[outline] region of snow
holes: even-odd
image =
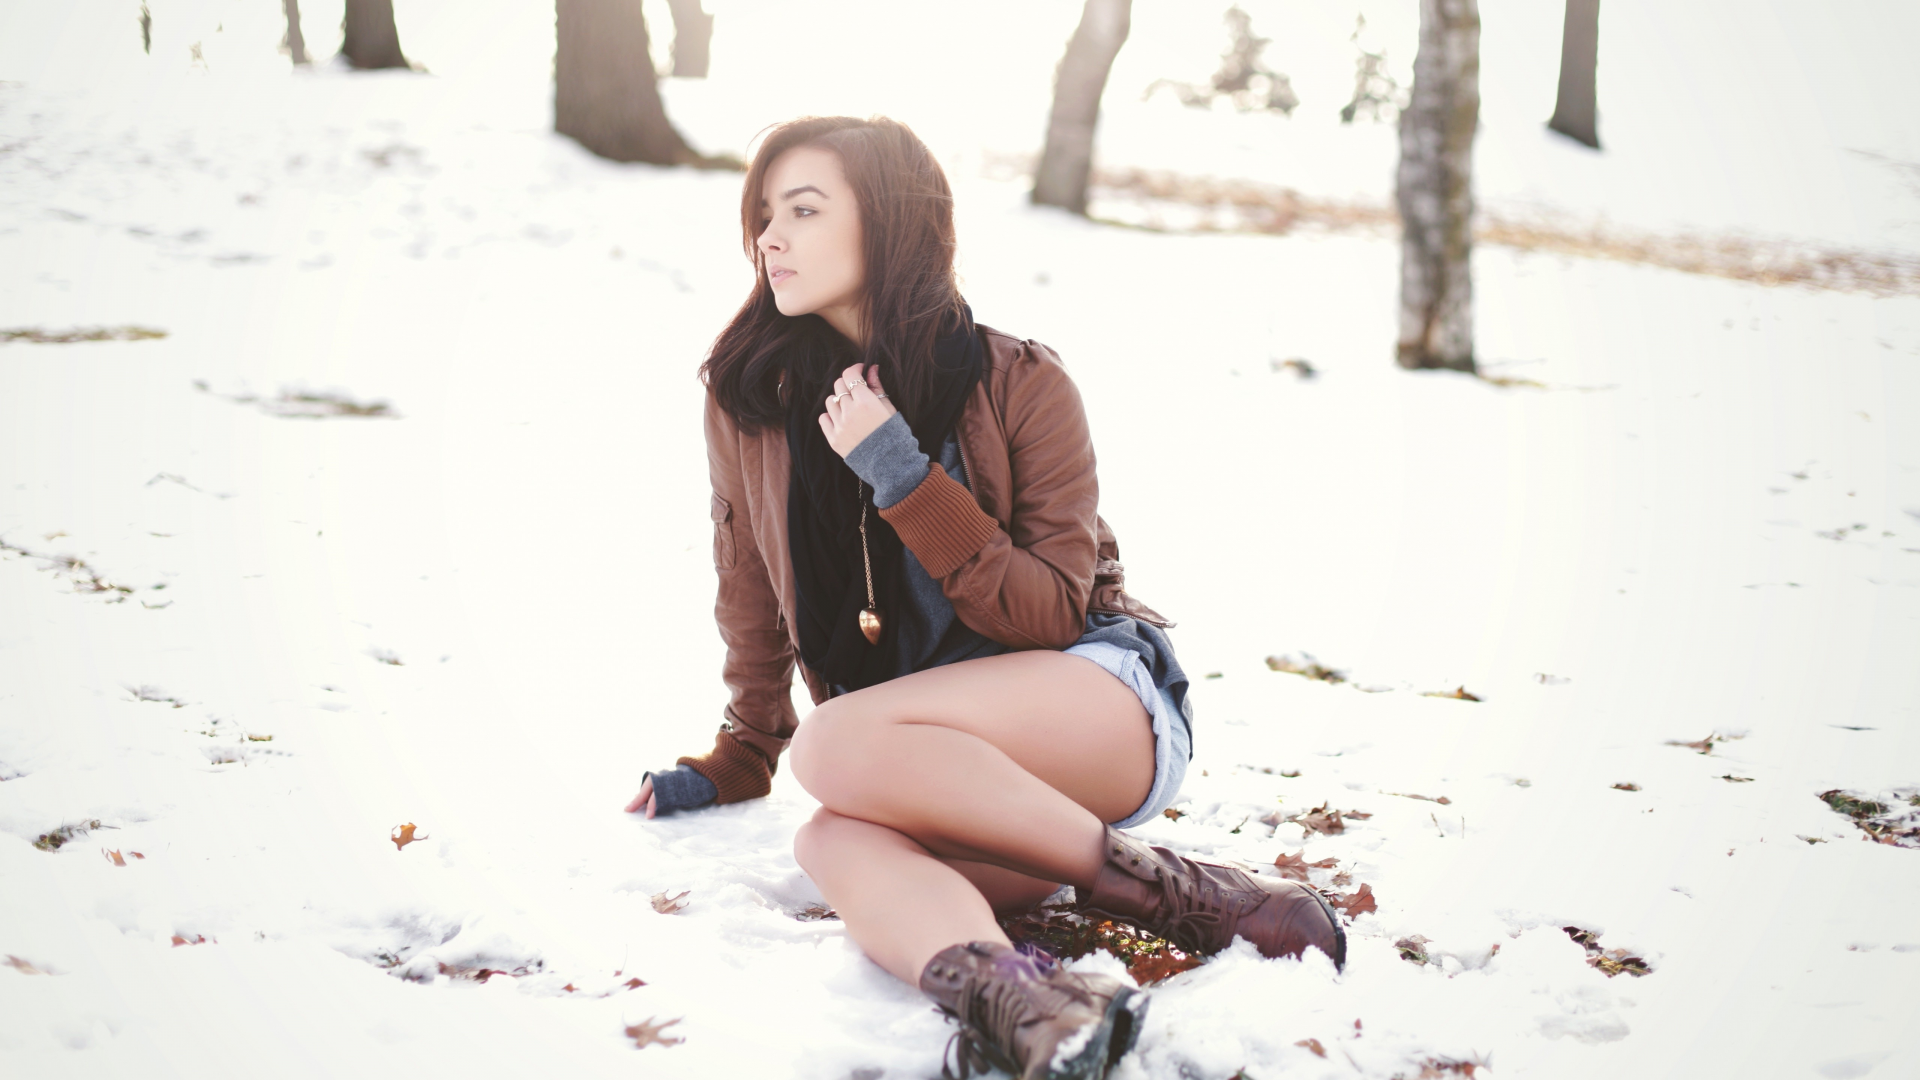
[[[783,771],[769,800],[648,823],[619,812],[645,770],[708,746],[721,702],[695,362],[747,287],[735,224],[737,177],[605,164],[548,133],[549,7],[402,0],[401,43],[433,75],[285,71],[274,5],[154,0],[153,56],[122,3],[7,4],[0,23],[0,328],[157,327],[164,340],[0,346],[0,540],[38,556],[72,555],[125,592],[86,593],[42,557],[0,556],[0,960],[0,1072],[29,1077],[492,1074],[930,1076],[950,1028],[920,995],[862,958],[791,858],[790,835],[813,805]],[[1347,971],[1235,949],[1160,986],[1121,1078],[1414,1075],[1426,1060],[1490,1060],[1495,1075],[1912,1076],[1920,853],[1868,842],[1817,793],[1914,791],[1920,770],[1920,301],[1781,289],[1485,247],[1475,255],[1480,348],[1491,369],[1545,389],[1398,371],[1391,363],[1397,248],[1383,237],[1179,236],[1100,226],[1026,208],[1020,185],[990,178],[997,155],[1033,152],[1045,118],[1047,76],[1078,5],[981,4],[977,22],[929,29],[901,5],[708,2],[718,16],[712,81],[668,84],[669,107],[703,149],[740,151],[764,124],[810,109],[892,113],[918,126],[947,160],[959,193],[966,293],[983,321],[1054,345],[1077,374],[1102,456],[1103,512],[1122,538],[1133,591],[1174,618],[1200,721],[1182,811],[1138,831],[1156,842],[1260,867],[1302,849],[1373,887],[1380,908],[1353,920]],[[1914,251],[1916,129],[1909,6],[1608,5],[1602,32],[1603,155],[1547,138],[1558,13],[1487,1],[1481,197],[1647,228],[1695,227]],[[1101,154],[1113,163],[1253,177],[1315,194],[1380,201],[1390,191],[1391,126],[1343,127],[1349,10],[1248,4],[1305,101],[1292,121],[1138,102],[1151,78],[1204,75],[1217,29],[1173,5],[1140,5],[1108,99]],[[288,391],[390,405],[390,418],[284,418],[262,408]],[[1366,13],[1397,71],[1411,62],[1411,4]],[[1603,977],[1562,926],[1647,960],[1651,975]],[[1321,806],[1372,813],[1331,837],[1259,820]],[[1265,656],[1306,651],[1351,678],[1337,686],[1267,670]],[[622,1027],[677,1018],[682,1043],[635,1049]],[[324,58],[339,7],[307,3],[307,42]],[[34,838],[96,819],[102,825],[49,854]],[[1433,964],[1403,962],[1394,941],[1425,936]],[[686,892],[686,909],[661,915],[649,898]],[[1464,685],[1481,703],[1422,696]]]

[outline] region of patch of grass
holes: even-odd
[[[41,851],[53,852],[57,851],[66,844],[85,835],[91,831],[103,827],[99,819],[89,819],[79,822],[65,824],[42,834],[33,842],[33,846]]]
[[[285,389],[276,397],[265,397],[249,393],[231,394],[216,394],[204,380],[195,380],[193,385],[197,390],[238,404],[253,405],[268,415],[290,419],[361,418],[398,419],[399,415],[384,401],[360,402],[340,393]]]
[[[1767,286],[1787,286],[1860,293],[1880,297],[1920,295],[1920,258],[1906,253],[1838,247],[1783,238],[1728,234],[1636,232],[1597,222],[1580,223],[1544,214],[1516,215],[1481,209],[1474,218],[1474,242],[1517,250],[1651,266]],[[1395,207],[1386,204],[1309,198],[1289,189],[1254,182],[1135,169],[1097,169],[1091,184],[1096,201],[1123,201],[1145,211],[1147,222],[1111,222],[1155,231],[1201,233],[1232,232],[1283,235],[1299,232],[1393,235],[1401,225]],[[1171,215],[1187,223],[1178,228],[1161,224],[1163,209],[1177,208]]]
[[[0,344],[19,342],[33,344],[65,344],[101,341],[135,341],[161,339],[168,336],[168,331],[133,325],[129,326],[80,328],[57,331],[50,331],[39,328],[18,328],[0,329]]]
[[[1341,670],[1332,669],[1321,664],[1310,653],[1301,653],[1297,657],[1291,654],[1268,656],[1264,661],[1271,671],[1295,674],[1311,679],[1336,684],[1347,682],[1346,673]]]
[[[1848,817],[1872,841],[1893,846],[1920,848],[1920,808],[1920,794],[1905,792],[1890,793],[1884,801],[1837,789],[1819,793],[1818,797],[1836,812]]]

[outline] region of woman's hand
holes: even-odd
[[[834,394],[827,399],[826,411],[820,418],[820,424],[832,449],[844,458],[868,436],[898,411],[891,403],[879,379],[877,368],[863,372],[863,364],[854,364],[846,369],[833,386]]]
[[[638,794],[634,798],[623,810],[629,814],[640,810],[644,807],[646,819],[651,819],[655,817],[657,810],[657,801],[653,790],[652,781],[650,777],[643,781]]]

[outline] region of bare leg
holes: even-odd
[[[1152,783],[1153,741],[1145,710],[1129,689],[1090,661],[1046,650],[1001,655],[920,672],[829,701],[803,721],[790,753],[795,776],[825,809],[796,836],[796,856],[870,957],[904,980],[914,983],[928,959],[948,945],[971,940],[1003,941],[992,908],[1042,898],[1055,881],[1087,886],[1102,864],[1103,822],[1120,819],[1138,806]]]

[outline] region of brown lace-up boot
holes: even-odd
[[[930,961],[920,977],[920,988],[961,1025],[943,1056],[943,1077],[957,1080],[948,1057],[957,1057],[958,1080],[996,1066],[1023,1080],[1099,1080],[1134,1044],[1148,999],[1143,992],[1111,977],[1062,971],[999,943],[976,942],[948,947]]]
[[[1237,935],[1248,939],[1264,957],[1299,956],[1309,947],[1320,948],[1340,969],[1345,963],[1345,934],[1329,903],[1314,889],[1296,881],[1251,875],[1239,869],[1192,860],[1107,827],[1106,860],[1088,894],[1076,898],[1079,911],[1102,914],[1162,937],[1189,954],[1207,955],[1227,947]]]

